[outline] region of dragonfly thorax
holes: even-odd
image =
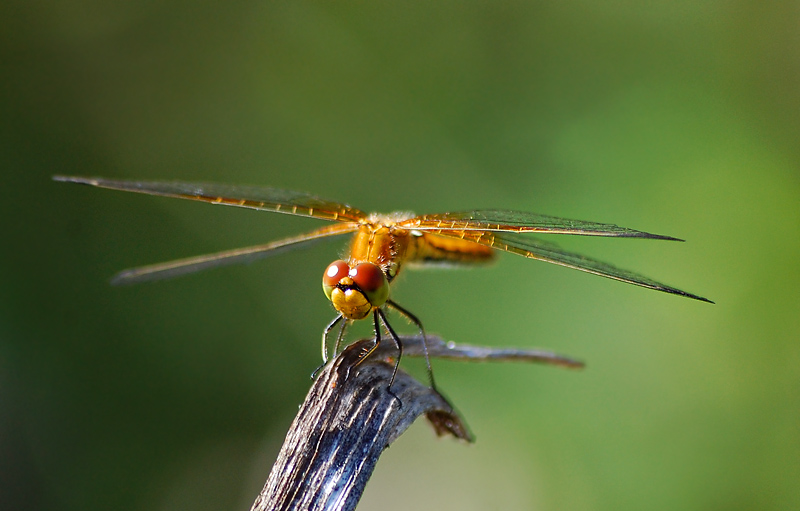
[[[354,268],[361,263],[372,263],[381,269],[390,283],[399,271],[408,251],[412,236],[409,230],[396,226],[385,218],[383,222],[367,223],[360,225],[351,242],[350,250],[349,265]]]
[[[379,266],[369,262],[361,263],[352,268],[344,261],[338,260],[328,266],[323,276],[323,290],[336,309],[347,319],[364,319],[375,307],[380,307],[387,301],[389,293],[389,284],[386,276]]]

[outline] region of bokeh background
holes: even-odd
[[[0,295],[0,508],[40,510],[247,510],[260,489],[319,359],[319,333],[333,315],[318,283],[324,268],[343,248],[334,242],[252,264],[141,286],[111,288],[108,277],[124,268],[263,242],[317,227],[319,221],[54,183],[53,174],[244,183],[304,190],[370,210],[431,212],[496,207],[613,223],[687,239],[686,243],[601,239],[557,239],[560,244],[716,300],[712,306],[509,255],[485,270],[405,272],[395,288],[395,299],[420,316],[428,330],[462,343],[548,348],[584,359],[589,367],[580,373],[538,366],[433,362],[439,385],[465,416],[478,440],[474,446],[437,438],[422,420],[385,453],[358,509],[659,510],[784,510],[800,508],[800,36],[798,2],[718,1],[406,2],[138,2],[10,0],[0,5],[0,164],[2,168]]]

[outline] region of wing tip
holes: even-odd
[[[669,289],[662,289],[669,293],[689,298],[706,303],[715,304],[715,302],[707,298],[701,296],[676,289],[671,288]]]
[[[586,363],[580,360],[575,359],[567,357],[561,357],[561,359],[552,363],[554,365],[568,369],[575,370],[582,370],[586,368]]]
[[[672,241],[685,242],[685,240],[680,238],[670,236],[651,233],[646,232],[642,231],[634,231],[634,232],[623,234],[619,237],[630,237],[659,240]]]
[[[671,236],[656,234],[632,229],[613,226],[616,230],[594,230],[590,229],[584,230],[575,230],[567,232],[558,232],[558,234],[570,234],[619,238],[631,238],[648,239],[685,242],[684,239]],[[549,231],[537,231],[545,233]]]
[[[119,272],[112,276],[109,280],[109,284],[113,286],[123,286],[133,284],[141,281],[136,279],[136,273],[132,270],[124,270]]]
[[[75,176],[56,175],[52,176],[53,181],[62,182],[67,182],[97,186],[99,182],[97,179],[87,178],[88,177]]]

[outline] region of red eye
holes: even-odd
[[[341,279],[349,275],[350,269],[346,262],[338,260],[328,266],[323,276],[323,286],[334,287],[338,284]]]
[[[370,263],[362,263],[350,270],[349,275],[357,286],[364,292],[370,302],[374,306],[381,306],[388,299],[388,282],[384,273],[377,265]]]
[[[374,264],[368,263],[361,263],[351,270],[350,269],[349,275],[353,280],[363,291],[368,292],[375,291],[383,284],[385,277],[379,267]]]

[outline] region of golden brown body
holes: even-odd
[[[323,333],[322,352],[323,361],[327,361],[327,336],[337,324],[341,324],[334,349],[337,353],[347,323],[372,315],[375,335],[373,351],[382,340],[381,323],[398,348],[395,370],[402,354],[402,343],[386,319],[384,308],[392,308],[418,326],[424,342],[424,330],[416,317],[389,299],[389,285],[406,262],[418,264],[470,264],[491,260],[495,251],[503,251],[664,292],[713,303],[707,299],[658,282],[638,274],[526,237],[530,233],[541,233],[674,240],[678,239],[608,224],[567,219],[510,210],[476,210],[415,216],[399,213],[385,216],[371,215],[349,205],[323,199],[301,192],[270,188],[201,183],[150,181],[132,181],[98,178],[55,176],[55,180],[139,193],[192,200],[321,219],[336,223],[304,234],[260,245],[151,265],[124,271],[115,276],[112,282],[119,284],[169,278],[213,267],[252,261],[330,237],[353,233],[349,261],[336,260],[325,269],[322,281],[323,291],[339,313]],[[432,372],[428,360],[428,371],[433,386]],[[363,355],[362,360],[370,354],[370,350]]]

